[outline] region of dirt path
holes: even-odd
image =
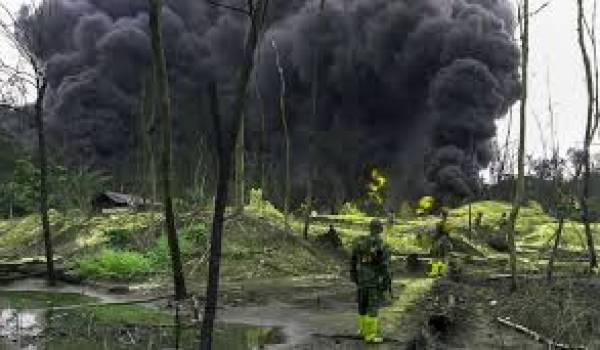
[[[224,308],[220,313],[220,321],[231,323],[243,323],[273,327],[281,327],[287,338],[286,344],[268,346],[267,349],[309,349],[313,350],[338,349],[457,349],[544,349],[544,347],[514,331],[497,324],[492,316],[486,313],[484,305],[467,305],[475,310],[472,317],[452,330],[442,339],[436,339],[424,330],[430,311],[424,304],[432,291],[435,281],[431,279],[410,277],[397,278],[394,282],[396,296],[392,304],[382,310],[381,317],[383,335],[387,339],[386,343],[378,346],[365,346],[362,341],[354,336],[357,329],[354,296],[355,287],[351,283],[339,278],[323,276],[315,278],[304,278],[246,282],[237,286],[229,285],[224,293]]]

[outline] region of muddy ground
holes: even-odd
[[[590,350],[600,348],[599,317],[600,302],[596,297],[600,291],[600,281],[596,278],[560,278],[549,286],[540,275],[520,277],[518,292],[510,293],[508,278],[464,276],[457,282],[448,278],[434,279],[423,278],[421,274],[400,274],[394,279],[394,298],[381,311],[382,329],[386,342],[380,345],[365,345],[356,336],[355,286],[344,277],[328,275],[223,283],[217,321],[230,324],[245,324],[278,328],[285,334],[283,344],[266,344],[264,349],[532,349],[548,349],[547,345],[542,344],[496,321],[498,317],[508,318],[537,332],[543,336],[575,345],[587,345]],[[88,287],[63,285],[54,291],[85,293],[109,302],[152,297],[165,292],[159,288],[148,288],[132,285],[129,292],[118,295],[114,292],[120,290],[110,285]],[[35,280],[14,284],[4,290],[47,290],[42,282]],[[183,307],[188,321],[192,318],[192,306],[190,302]],[[172,310],[170,301],[150,305]],[[192,286],[201,295],[202,285]]]
[[[490,304],[493,299],[501,299],[492,290],[498,286],[491,284],[483,288],[481,293],[472,293],[476,286],[476,280],[468,284],[456,283],[444,279],[436,280],[410,276],[396,278],[394,282],[395,294],[391,304],[381,310],[382,331],[387,343],[376,346],[365,346],[356,336],[356,320],[355,287],[344,279],[331,276],[309,278],[286,279],[271,281],[250,281],[242,284],[225,286],[223,293],[223,308],[219,315],[220,321],[282,327],[287,337],[286,344],[268,346],[267,349],[546,349],[547,347],[495,321],[498,316],[498,307]],[[448,324],[437,325],[434,319],[447,317]],[[431,287],[424,290],[423,285]]]

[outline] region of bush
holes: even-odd
[[[198,223],[186,227],[181,230],[179,236],[179,245],[181,256],[184,258],[190,257],[199,246],[199,245],[203,243],[207,233],[207,226],[203,223]],[[147,256],[154,266],[159,269],[169,266],[171,261],[170,252],[167,235],[164,232],[156,242],[153,248],[148,252]]]
[[[120,228],[113,228],[103,233],[107,238],[110,245],[116,248],[121,248],[132,242],[133,236],[135,232],[131,230]]]
[[[119,251],[111,249],[105,249],[91,257],[86,257],[79,261],[77,268],[80,274],[84,277],[102,279],[112,279],[123,280],[138,279],[146,276],[152,273],[152,261],[142,253],[130,251]]]
[[[263,216],[275,219],[283,219],[283,214],[270,202],[263,197],[263,193],[261,189],[250,189],[250,199],[249,208],[250,210],[258,212]]]
[[[358,217],[365,217],[368,215],[359,209],[357,205],[351,202],[346,202],[346,204],[345,202],[340,210],[340,215],[344,215]]]

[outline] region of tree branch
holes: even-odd
[[[241,8],[229,5],[219,3],[212,0],[206,0],[207,3],[216,7],[219,7],[227,9],[233,11],[245,14],[245,15],[250,16],[252,15],[252,12],[248,10]]]
[[[531,12],[530,17],[533,17],[537,15],[545,9],[551,4],[551,1],[547,1],[535,10]]]

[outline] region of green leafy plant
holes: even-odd
[[[181,230],[179,236],[179,246],[182,257],[186,258],[192,255],[197,249],[200,243],[204,242],[207,232],[207,226],[203,223],[198,223],[186,227]],[[154,246],[147,254],[148,258],[157,269],[167,268],[170,263],[170,252],[167,238],[164,232],[156,242]]]
[[[283,214],[270,202],[264,199],[262,189],[250,189],[250,203],[248,207],[251,211],[258,212],[263,216],[275,219],[283,219]]]
[[[87,168],[82,168],[78,170],[71,170],[61,166],[49,166],[48,180],[49,198],[50,207],[65,211],[71,209],[89,210],[92,198],[104,188],[109,178],[101,173]],[[0,204],[0,213],[5,215],[12,212],[18,215],[23,215],[37,211],[39,200],[39,179],[40,173],[36,164],[29,158],[23,158],[15,161],[13,170],[8,179],[0,185]]]
[[[121,228],[113,228],[103,233],[108,239],[108,243],[112,246],[116,248],[122,248],[129,244],[132,240],[135,233],[133,230]]]
[[[123,280],[138,279],[142,278],[152,273],[152,261],[142,253],[131,251],[124,251],[109,249],[104,249],[93,256],[84,258],[78,262],[77,267],[79,272],[82,276],[90,278]]]
[[[347,202],[342,205],[342,206],[339,212],[341,214],[339,215],[344,215],[358,217],[365,217],[368,215],[367,214],[360,210],[357,205],[351,202]]]

